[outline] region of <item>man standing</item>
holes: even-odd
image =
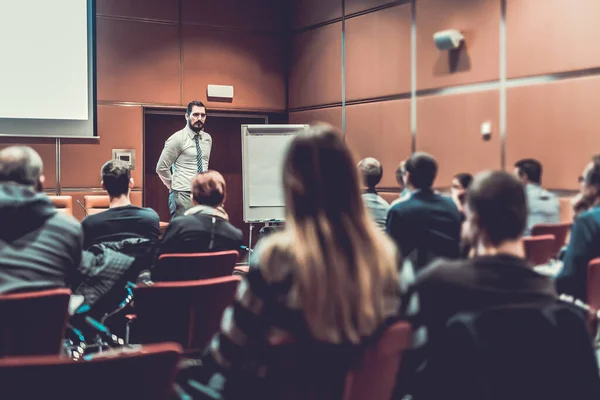
[[[206,119],[206,108],[201,101],[192,101],[188,105],[185,117],[187,122],[185,128],[175,133],[168,138],[157,164],[156,171],[162,181],[170,191],[169,198],[169,205],[171,217],[182,215],[192,206],[191,199],[191,183],[196,174],[208,170],[212,141],[211,136],[204,131]]]
[[[521,181],[525,184],[528,206],[528,215],[527,226],[525,232],[525,236],[530,235],[532,227],[537,224],[556,223],[560,223],[560,204],[557,196],[541,187],[542,169],[542,164],[538,161],[534,159],[524,159],[515,163],[515,171]]]

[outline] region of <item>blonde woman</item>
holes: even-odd
[[[330,126],[319,125],[311,128],[307,134],[300,135],[293,141],[284,163],[283,182],[287,215],[285,229],[266,238],[259,245],[251,260],[250,272],[240,284],[234,305],[224,312],[220,333],[213,338],[203,362],[205,369],[215,365],[227,377],[233,371],[244,371],[245,375],[269,376],[271,366],[266,355],[270,344],[290,341],[309,348],[311,343],[357,347],[380,327],[388,317],[396,315],[399,305],[399,286],[397,278],[398,257],[394,244],[375,225],[362,202],[356,165],[340,133]],[[178,379],[180,391],[194,391],[193,387],[201,380],[198,375],[188,374]],[[219,386],[214,379],[206,379],[211,387]]]

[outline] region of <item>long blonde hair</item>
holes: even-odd
[[[280,243],[263,253],[261,266],[270,264],[267,260],[276,248],[286,247],[285,251],[294,258],[294,290],[298,291],[299,303],[311,332],[316,339],[332,343],[350,342],[357,343],[364,337],[370,335],[385,319],[384,297],[397,291],[397,263],[395,247],[391,242],[376,226],[366,211],[362,201],[356,165],[340,133],[328,125],[313,126],[306,134],[299,135],[292,144],[285,160],[283,177],[286,206],[286,227],[275,242]]]

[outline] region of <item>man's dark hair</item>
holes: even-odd
[[[515,240],[522,236],[525,229],[528,215],[526,195],[523,184],[514,175],[501,171],[487,171],[476,175],[467,195],[467,203],[469,208],[477,217],[480,229],[484,230],[492,244],[497,245],[507,240]]]
[[[129,192],[129,184],[131,176],[130,167],[128,164],[123,161],[114,159],[107,162],[102,166],[101,173],[102,179],[104,186],[110,197],[119,197]]]
[[[192,181],[192,196],[196,203],[213,207],[217,207],[222,205],[226,196],[226,184],[222,175],[218,172],[214,170],[210,170],[197,174]]]
[[[542,165],[538,160],[532,159],[523,159],[516,162],[514,166],[518,169],[518,175],[521,177],[526,176],[530,182],[537,184],[541,184],[542,174],[543,170]]]
[[[437,176],[438,166],[437,162],[433,156],[427,153],[421,152],[415,152],[406,162],[405,168],[409,176],[409,182],[417,189],[429,189],[432,187],[436,177]]]
[[[469,173],[457,173],[454,178],[458,180],[462,187],[466,190],[468,190],[473,180],[473,176]]]
[[[40,179],[43,169],[43,164],[41,158],[37,152],[31,148],[26,146],[11,146],[0,151],[0,182],[11,182],[29,186],[33,186],[40,189]]]
[[[593,156],[591,161],[593,166],[586,172],[586,176],[583,177],[584,181],[589,185],[596,185],[600,190],[600,155]]]
[[[376,185],[380,182],[383,174],[383,168],[381,164],[376,158],[369,157],[359,161],[358,168],[361,174],[361,177],[365,185],[370,189],[374,189]]]
[[[206,109],[206,107],[202,102],[197,100],[194,100],[190,102],[187,107],[186,114],[190,115],[192,111],[194,106],[202,107]]]

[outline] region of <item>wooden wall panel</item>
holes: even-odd
[[[290,2],[291,24],[293,29],[297,29],[337,19],[342,17],[342,0],[293,0]]]
[[[84,209],[77,203],[77,199],[82,204],[84,204],[84,197],[88,195],[107,195],[106,191],[98,191],[100,190],[92,191],[75,191],[67,190],[62,192],[62,195],[71,196],[73,200],[73,216],[80,221],[84,219],[86,215]],[[130,198],[132,204],[138,206],[142,206],[142,190],[132,190]]]
[[[142,108],[138,106],[107,106],[99,105],[98,110],[98,119],[99,143],[64,142],[61,146],[61,187],[66,188],[99,188],[101,180],[100,175],[100,168],[104,163],[112,158],[112,149],[131,148],[136,150],[136,166],[132,174],[136,188],[142,187],[142,170],[143,160],[142,137]]]
[[[143,103],[178,104],[180,100],[179,79],[179,50],[178,27],[174,25],[102,18],[97,18],[97,64],[98,100],[139,102]]]
[[[332,108],[327,108],[294,112],[289,112],[289,124],[312,124],[318,122],[323,122],[328,123],[341,130],[342,126],[342,107],[330,107]]]
[[[285,29],[288,24],[285,18],[285,8],[287,2],[279,0],[247,0],[243,1],[237,0],[182,0],[182,19],[184,23],[191,23],[206,26],[225,27],[251,31],[280,31]]]
[[[501,145],[499,129],[499,91],[487,91],[474,93],[439,96],[430,96],[419,98],[417,102],[417,124],[416,147],[417,151],[425,151],[435,156],[439,164],[439,171],[435,186],[442,187],[450,186],[453,175],[460,172],[468,172],[473,174],[486,169],[499,169],[501,165]],[[480,132],[481,124],[488,121],[492,123],[492,134],[489,141],[484,140]]]
[[[417,83],[418,89],[424,89],[479,82],[499,79],[499,54],[500,0],[463,0],[459,1],[437,0],[418,0],[416,4],[417,54]],[[465,37],[465,45],[461,50],[451,53],[437,49],[433,40],[433,33],[448,29],[459,29]]]
[[[522,158],[537,158],[544,166],[543,186],[553,189],[578,189],[577,179],[593,155],[600,154],[598,130],[600,123],[600,114],[598,110],[597,99],[600,92],[600,76],[560,81],[554,83],[514,88],[509,88],[507,92],[507,128],[506,147],[507,167],[512,168],[515,162]]]
[[[393,2],[393,0],[345,0],[345,15],[348,15],[373,9]]]
[[[342,87],[342,46],[341,42],[342,36],[341,23],[336,23],[298,34],[292,35],[292,52],[289,82],[289,108],[296,108],[337,103],[341,103]]]
[[[411,153],[410,100],[395,100],[346,106],[346,140],[358,161],[366,157],[375,157],[383,164],[384,174],[379,186],[392,188],[397,186],[394,175],[396,168],[401,161],[409,157]]]
[[[597,45],[597,39],[600,34],[600,1],[594,0],[588,0],[573,2],[566,2],[562,0],[507,0],[507,72],[509,77],[515,77],[566,71],[600,66],[600,52],[596,51]]]
[[[37,139],[29,140],[26,138],[1,138],[0,146],[0,150],[12,146],[28,146],[35,150],[41,157],[43,164],[43,173],[45,177],[44,189],[51,189],[56,188],[56,145],[54,139]]]
[[[406,92],[410,92],[411,66],[411,4],[404,4],[352,18],[347,20],[345,29],[346,39],[346,90],[347,100],[352,100],[382,97]]]
[[[96,0],[96,9],[97,15],[122,17],[141,18],[165,21],[177,22],[179,10],[178,0],[154,0],[150,1],[146,0]]]
[[[185,26],[183,30],[183,61],[183,81],[184,105],[195,98],[206,102],[207,107],[263,110],[286,110],[285,41],[284,37],[267,35],[215,30],[193,26]],[[234,98],[232,102],[207,101],[207,84],[228,85],[234,86]]]

